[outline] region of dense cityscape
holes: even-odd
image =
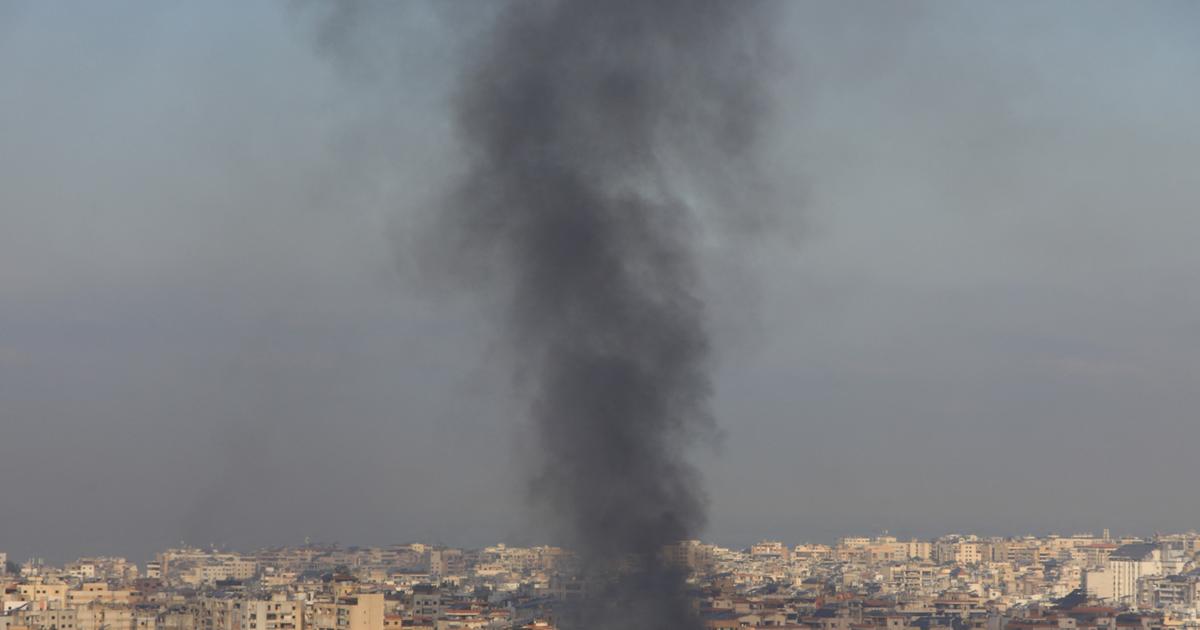
[[[1195,490],[1200,326],[1200,177],[1200,2],[642,0],[56,2],[0,1],[0,479],[0,630],[1200,630],[1200,532]]]
[[[841,538],[834,546],[764,541],[742,550],[691,540],[662,549],[661,562],[686,574],[692,608],[708,630],[770,627],[821,630],[1034,630],[1200,628],[1200,533],[1158,535],[1148,538],[1120,537],[1104,533],[1008,538],[950,535],[931,540],[900,540],[891,536]],[[578,580],[571,552],[554,546],[515,547],[502,544],[478,549],[412,544],[372,547],[308,544],[244,552],[186,547],[165,550],[141,567],[121,557],[89,557],[53,567],[35,558],[20,564],[0,554],[4,566],[2,630],[447,630],[459,628],[556,628],[556,611],[593,586]]]

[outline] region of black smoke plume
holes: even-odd
[[[662,546],[696,535],[705,523],[705,496],[686,452],[697,436],[711,431],[709,345],[697,283],[696,243],[701,230],[688,185],[741,159],[751,144],[761,115],[763,4],[749,2],[678,0],[534,0],[507,4],[470,58],[456,100],[459,130],[470,159],[467,172],[438,218],[437,243],[449,243],[449,256],[484,260],[487,283],[503,296],[508,333],[538,439],[540,462],[530,490],[533,500],[546,510],[562,539],[578,552],[590,595],[564,625],[582,628],[682,628],[699,626],[685,599],[681,575],[658,562]]]
[[[705,522],[705,494],[687,453],[698,438],[716,433],[710,408],[710,347],[699,289],[697,253],[704,223],[721,229],[756,224],[762,212],[748,203],[750,153],[763,113],[769,8],[765,2],[724,0],[513,0],[501,3],[431,4],[458,27],[469,44],[452,103],[465,160],[461,174],[417,240],[429,253],[435,282],[450,276],[496,300],[521,393],[527,397],[536,453],[529,497],[562,542],[579,554],[577,584],[586,587],[560,624],[570,630],[702,628],[687,596],[683,572],[660,562],[663,546],[698,535]],[[360,78],[379,77],[369,46],[394,47],[404,38],[387,31],[413,4],[366,1],[316,6],[327,11],[317,42]],[[492,18],[481,31],[467,18],[483,13]],[[401,81],[402,89],[422,89]]]

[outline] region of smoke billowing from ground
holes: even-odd
[[[716,431],[710,408],[710,349],[698,287],[697,249],[701,236],[701,208],[719,210],[711,223],[721,227],[753,225],[759,209],[731,201],[750,185],[742,176],[763,110],[766,4],[710,0],[533,0],[471,7],[493,18],[466,51],[454,98],[457,129],[465,156],[462,172],[420,236],[436,280],[468,285],[498,303],[521,394],[527,398],[537,457],[529,495],[559,541],[579,553],[580,577],[589,590],[562,622],[568,628],[683,628],[700,626],[688,603],[682,574],[660,562],[663,546],[698,535],[704,525],[706,497],[687,453],[696,440]],[[341,5],[326,20],[319,42],[361,73],[358,34],[395,11],[395,3]],[[433,5],[445,15],[463,17],[458,5]]]
[[[680,576],[659,563],[661,546],[698,534],[705,521],[705,499],[697,474],[686,458],[688,445],[714,427],[710,411],[709,348],[697,286],[695,247],[700,225],[673,173],[700,177],[738,160],[753,141],[762,95],[760,55],[764,18],[759,4],[709,1],[577,0],[508,4],[468,63],[456,101],[459,127],[470,158],[467,173],[438,217],[436,243],[450,242],[448,256],[485,262],[457,268],[486,274],[482,284],[499,290],[507,309],[507,329],[543,458],[531,487],[532,500],[544,509],[563,540],[580,554],[585,576],[601,590],[583,602],[572,627],[680,628],[697,625],[684,597]],[[617,581],[605,580],[619,562],[635,567]]]

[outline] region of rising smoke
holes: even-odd
[[[698,435],[711,431],[709,346],[697,284],[696,244],[700,227],[678,173],[720,172],[722,160],[736,161],[751,146],[761,109],[762,4],[724,1],[564,0],[507,4],[466,68],[457,98],[458,125],[471,163],[439,219],[437,241],[451,243],[450,257],[483,255],[506,304],[507,329],[542,457],[530,488],[533,502],[546,509],[561,538],[580,554],[582,576],[592,593],[564,625],[585,628],[684,628],[698,625],[684,596],[681,576],[658,561],[662,546],[696,535],[705,523],[705,496],[686,452]]]
[[[698,288],[697,243],[702,235],[696,198],[721,201],[716,226],[742,224],[756,209],[728,203],[747,182],[728,177],[749,153],[763,112],[766,4],[715,0],[526,0],[503,3],[467,54],[453,102],[466,164],[421,239],[433,254],[434,269],[453,269],[456,280],[497,299],[521,394],[526,397],[538,455],[528,494],[558,538],[579,554],[579,581],[587,590],[561,624],[572,629],[700,627],[687,599],[682,574],[659,561],[663,546],[697,535],[705,522],[705,498],[696,469],[687,460],[690,445],[715,429],[710,408],[710,350]],[[325,48],[354,49],[349,34],[355,24],[372,24],[372,5],[346,4],[326,24],[321,43]]]

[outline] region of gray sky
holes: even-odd
[[[522,517],[519,417],[486,308],[416,282],[409,254],[415,214],[431,204],[458,165],[447,100],[461,46],[483,21],[468,10],[405,4],[382,15],[322,22],[319,7],[306,3],[53,4],[16,1],[0,11],[0,550],[59,561],[94,552],[146,556],[179,540],[247,548],[315,539],[367,544],[419,540],[467,545],[539,540]],[[705,244],[706,293],[719,357],[716,404],[726,437],[717,448],[697,451],[711,491],[710,540],[735,545],[770,536],[794,542],[888,529],[899,534],[1186,530],[1200,525],[1192,459],[1199,442],[1200,296],[1192,285],[1200,266],[1197,165],[1200,161],[1200,11],[1192,3],[878,3],[788,4],[761,186],[781,219],[771,238],[724,240],[715,230]],[[361,44],[334,51],[330,29],[348,29]]]

